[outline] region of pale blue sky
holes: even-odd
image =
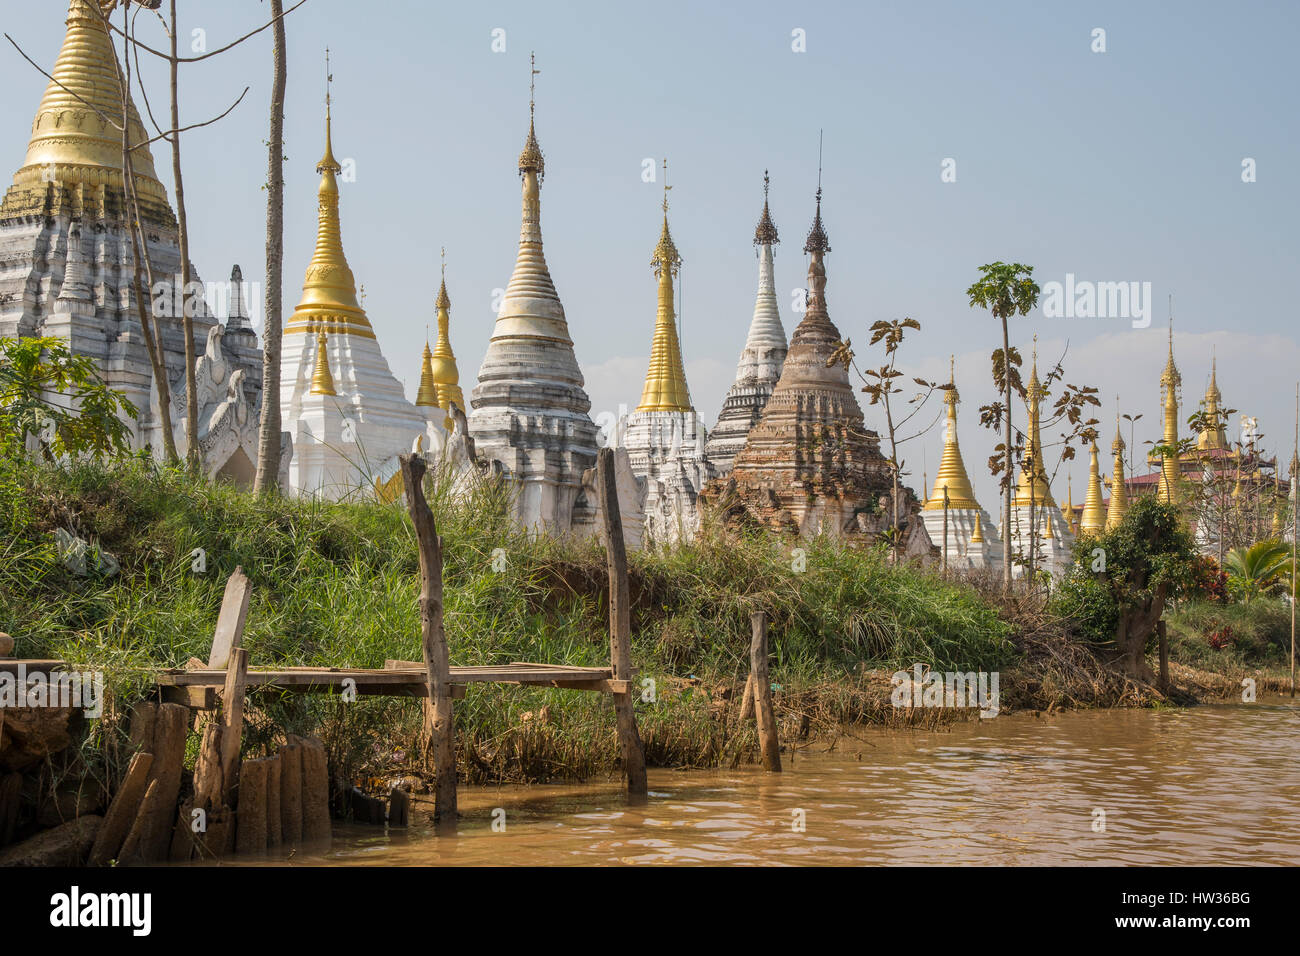
[[[519,231],[517,159],[527,127],[528,52],[538,52],[538,135],[548,162],[541,206],[548,258],[597,413],[638,401],[654,318],[656,285],[648,260],[659,231],[661,184],[641,181],[642,159],[669,157],[673,232],[683,258],[684,346],[696,407],[711,424],[732,376],[753,306],[756,264],[751,243],[765,168],[772,170],[772,211],[781,233],[776,276],[787,333],[795,328],[791,291],[804,283],[803,238],[812,216],[819,129],[825,129],[824,216],[833,251],[827,260],[830,315],[864,354],[871,321],[912,315],[925,326],[903,353],[906,371],[939,377],[955,351],[963,396],[962,449],[983,503],[996,513],[996,497],[983,463],[994,440],[977,426],[976,406],[990,397],[988,354],[999,338],[992,318],[968,307],[964,293],[981,263],[1003,258],[1035,264],[1038,280],[1150,281],[1157,316],[1150,329],[1134,330],[1126,320],[1026,318],[1015,322],[1013,335],[1025,351],[1035,330],[1054,359],[1069,338],[1068,380],[1100,386],[1106,397],[1101,457],[1108,472],[1114,393],[1156,425],[1167,294],[1175,293],[1176,346],[1189,404],[1202,394],[1213,347],[1227,405],[1256,413],[1267,444],[1291,445],[1293,386],[1300,369],[1294,290],[1300,139],[1294,117],[1300,15],[1295,4],[1120,3],[696,4],[362,4],[312,0],[289,17],[290,74],[286,134],[286,316],[297,301],[315,233],[315,162],[321,152],[325,45],[333,50],[336,154],[356,160],[357,180],[342,187],[343,240],[385,354],[413,397],[426,323],[432,322],[439,246],[447,247],[453,342],[468,396],[492,330],[492,290],[507,285]],[[183,140],[194,261],[205,279],[223,279],[236,261],[250,280],[263,276],[265,147],[270,34],[181,73],[185,120],[220,112],[248,84],[249,96],[230,117]],[[0,103],[4,176],[17,169],[44,81],[10,49],[0,59],[7,94]],[[48,66],[62,37],[61,4],[3,1],[4,29]],[[212,48],[261,21],[266,2],[180,2],[184,29],[202,27]],[[913,486],[938,463],[939,431],[906,449]],[[165,77],[154,67],[146,72],[156,106],[165,103]],[[1241,182],[1242,158],[1256,159],[1258,182]],[[1107,53],[1090,51],[1095,27],[1106,29]],[[957,161],[957,182],[940,182],[940,163]],[[1081,502],[1086,463],[1074,465],[1075,500]],[[505,29],[506,53],[491,52],[493,28]],[[170,187],[168,152],[156,146],[157,166]],[[806,30],[806,53],[791,51],[793,29]]]

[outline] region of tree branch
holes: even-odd
[[[283,12],[279,17],[273,18],[268,22],[226,45],[220,48],[195,57],[179,57],[175,59],[179,63],[191,63],[198,62],[226,51],[274,25],[277,19],[281,19],[308,1],[300,0],[296,4]],[[133,38],[127,38],[129,42],[141,48],[159,58],[170,62],[171,58],[169,54],[155,50],[137,39]],[[124,36],[121,30],[109,22],[109,28],[120,35]]]

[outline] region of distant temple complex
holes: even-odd
[[[961,572],[1001,571],[1008,541],[1015,575],[1038,569],[1058,576],[1070,566],[1075,542],[1118,527],[1135,499],[1147,493],[1178,506],[1201,551],[1213,555],[1269,537],[1290,538],[1300,461],[1293,455],[1285,484],[1276,459],[1260,449],[1254,418],[1242,417],[1241,441],[1231,441],[1213,359],[1193,441],[1180,437],[1181,374],[1175,362],[1171,321],[1168,357],[1161,375],[1162,437],[1137,475],[1117,407],[1108,476],[1093,433],[1082,505],[1056,503],[1044,461],[1042,404],[1048,398],[1034,359],[1025,394],[1025,447],[1009,511],[995,519],[979,504],[959,446],[955,365],[943,390],[946,417],[939,471],[924,503],[899,481],[856,397],[842,336],[829,314],[820,172],[815,213],[802,250],[809,256],[804,312],[788,343],[776,292],[774,249],[780,242],[764,173],[762,210],[752,237],[759,269],[753,310],[732,382],[710,432],[699,419],[687,382],[676,299],[682,260],[670,229],[666,162],[661,232],[650,259],[658,295],[640,403],[607,431],[627,546],[665,547],[691,541],[711,518],[721,527],[891,545],[891,554]],[[182,264],[177,220],[130,97],[123,106],[114,49],[101,12],[114,4],[69,0],[64,39],[34,119],[24,160],[0,203],[0,338],[52,336],[93,361],[105,381],[140,410],[129,423],[132,445],[161,457],[168,422],[180,456],[187,452],[184,312],[192,311],[197,450],[206,477],[249,486],[257,470],[264,358],[249,315],[240,267],[231,270],[224,323],[210,309],[196,271]],[[436,333],[426,337],[414,399],[393,375],[344,252],[330,98],[327,86],[315,243],[297,306],[285,324],[280,360],[281,455],[275,470],[286,493],[336,500],[366,497],[392,501],[402,493],[398,456],[413,452],[450,466],[454,480],[486,478],[505,483],[519,528],[565,538],[596,536],[603,522],[595,468],[601,442],[565,312],[546,263],[540,223],[540,191],[545,174],[531,91],[529,127],[517,164],[523,205],[515,263],[467,403],[453,347],[445,258],[435,303]],[[167,387],[160,387],[146,342],[157,325]],[[121,125],[133,144],[134,197],[124,167]],[[193,277],[190,289],[178,289],[183,270]]]

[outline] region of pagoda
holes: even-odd
[[[287,487],[297,494],[337,500],[368,496],[378,490],[381,497],[391,497],[395,477],[399,472],[398,455],[416,450],[440,451],[446,444],[446,432],[441,421],[428,421],[406,397],[402,385],[394,377],[378,343],[373,326],[357,296],[356,283],[342,246],[337,175],[343,170],[332,152],[332,116],[327,92],[324,154],[315,168],[319,174],[317,243],[305,274],[302,298],[284,328],[281,359],[281,420],[292,435],[294,449]]]
[[[879,435],[867,429],[844,363],[840,361],[841,335],[827,313],[825,256],[831,250],[821,215],[821,186],[816,193],[816,213],[803,250],[809,255],[807,310],[791,339],[781,375],[757,423],[753,426],[728,478],[711,481],[704,496],[711,505],[715,503],[729,526],[753,525],[804,536],[822,534],[868,541],[892,525],[890,465],[879,452]],[[911,490],[901,489],[900,518],[909,515],[920,506]]]
[[[938,543],[943,563],[950,570],[977,570],[1002,567],[1002,548],[990,516],[978,503],[960,451],[957,432],[957,409],[960,399],[955,383],[955,366],[950,362],[950,381],[943,397],[947,407],[943,453],[933,488],[921,511],[921,517],[931,541]],[[987,538],[984,530],[992,529]]]
[[[669,230],[668,214],[667,161],[664,165],[665,183],[662,230],[650,260],[658,283],[657,313],[648,368],[639,406],[617,424],[615,444],[626,448],[632,471],[644,485],[644,533],[652,542],[669,543],[691,540],[699,526],[697,496],[711,475],[705,452],[706,432],[693,407],[685,375],[674,309],[674,281],[682,262]]]
[[[181,267],[177,219],[157,173],[145,130],[131,98],[127,97],[125,126],[132,145],[132,169],[148,269],[141,272],[146,313],[157,314],[173,405],[160,410],[153,371],[139,319],[130,210],[123,167],[122,102],[115,51],[105,25],[113,4],[70,0],[65,35],[36,113],[24,161],[0,203],[0,338],[46,336],[61,339],[75,355],[90,357],[107,385],[123,393],[138,409],[138,417],[127,421],[133,446],[163,455],[162,413],[168,411],[178,454],[185,456],[184,383],[185,357],[183,310],[186,299],[193,314],[194,353],[198,364],[198,441],[203,471],[210,477],[250,484],[256,467],[263,367],[261,350],[244,314],[237,280],[229,324],[224,326],[208,307],[197,271],[191,266],[191,288],[179,291]]]
[[[1041,430],[1041,405],[1047,394],[1037,373],[1037,350],[1035,345],[1030,381],[1026,391],[1028,421],[1027,434],[1028,443],[1013,500],[1007,533],[1011,536],[1012,554],[1018,565],[1012,572],[1018,576],[1024,573],[1031,558],[1035,567],[1057,575],[1064,573],[1072,560],[1073,534],[1064,515],[1053,499],[1043,461]]]
[[[763,208],[753,239],[759,263],[757,295],[746,341],[738,362],[736,377],[729,389],[714,427],[709,435],[705,453],[716,474],[723,477],[730,473],[736,455],[743,447],[751,429],[758,421],[781,374],[788,348],[775,290],[773,262],[775,245],[780,241],[768,204],[769,177],[765,170]]]
[[[598,429],[588,414],[590,406],[565,315],[545,260],[540,223],[540,189],[546,168],[535,132],[535,101],[530,96],[530,126],[517,166],[522,180],[522,222],[516,260],[470,400],[469,428],[479,456],[499,462],[513,487],[515,520],[522,527],[562,535],[593,522],[593,512],[583,492],[583,473],[596,465]]]
[[[442,269],[442,280],[435,304],[437,315],[437,335],[435,345],[432,351],[426,341],[422,359],[421,379],[415,405],[425,409],[437,408],[443,412],[442,423],[449,432],[454,429],[453,407],[465,412],[464,396],[459,385],[459,374],[454,353],[450,343],[449,330],[451,305],[446,286],[444,261]]]

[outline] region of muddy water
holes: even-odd
[[[555,787],[461,788],[462,822],[456,837],[440,838],[419,829],[390,836],[375,828],[339,826],[329,853],[296,860],[329,865],[800,864],[1296,864],[1300,858],[1300,707],[1286,699],[1247,705],[1202,707],[1174,712],[1113,711],[1069,713],[1046,718],[1011,714],[941,732],[884,733],[861,728],[829,753],[800,752],[779,777],[750,768],[712,772],[650,771],[650,800],[635,807],[615,784]],[[504,810],[504,833],[492,830],[493,809]]]

